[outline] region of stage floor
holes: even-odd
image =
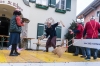
[[[30,51],[24,50],[20,51],[21,55],[15,57],[9,56],[9,54],[10,50],[0,50],[0,63],[25,63],[23,62],[28,63],[34,63],[32,62],[36,63],[40,62],[38,63],[44,62],[42,63],[53,62],[100,62],[100,58],[96,59],[98,60],[93,60],[92,56],[90,61],[85,60],[84,58],[80,58],[80,56],[73,56],[73,54],[71,53],[66,53],[68,52],[64,53],[64,55],[60,58],[56,55],[54,55],[54,54],[50,52],[36,51]]]

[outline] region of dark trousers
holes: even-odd
[[[75,54],[77,54],[78,56],[79,52],[79,48],[81,48],[82,54],[84,56],[86,56],[86,52],[84,47],[80,47],[76,46],[76,49]]]
[[[14,52],[17,53],[17,44],[12,44],[12,46],[10,54],[13,54]]]
[[[52,46],[54,47],[52,48],[56,48],[56,36],[52,37],[54,38],[48,38],[47,42],[46,43],[46,50],[48,53],[48,48]]]

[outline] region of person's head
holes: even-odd
[[[89,19],[91,20],[95,20],[95,17],[93,16]]]
[[[77,22],[77,27],[78,25],[78,24],[82,24],[82,21],[81,20],[77,20],[76,24]]]
[[[18,16],[22,15],[20,10],[19,9],[15,9],[13,13],[13,15],[18,15]]]
[[[47,22],[47,27],[50,28],[51,26],[51,22]]]

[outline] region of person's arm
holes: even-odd
[[[82,30],[82,26],[80,25],[78,25],[76,30],[73,30],[74,33],[78,33]]]
[[[83,33],[83,39],[86,35],[87,27],[87,23],[86,23]]]
[[[98,31],[100,34],[100,24],[98,22]]]
[[[73,30],[74,33],[79,33],[81,31],[79,30]]]
[[[23,22],[21,22],[21,19],[18,15],[16,18],[17,25],[20,26],[24,26]]]
[[[85,37],[86,33],[86,29],[84,29],[83,33],[83,37]]]
[[[51,26],[56,27],[59,25],[59,22],[56,23]]]

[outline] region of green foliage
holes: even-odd
[[[65,35],[65,39],[69,39],[67,40],[70,41],[69,43],[68,41],[68,45],[72,44],[72,40],[71,42],[70,40],[74,37],[76,36],[72,34],[70,34],[69,30]],[[77,25],[76,27],[76,23],[73,19],[73,21],[70,25],[69,29],[73,29],[72,30],[76,29]],[[75,47],[73,45],[69,47],[68,48],[68,52],[73,53],[75,52]]]
[[[69,30],[65,35],[65,39],[68,39],[69,40],[73,38],[73,36],[76,36],[72,34],[70,34]],[[69,25],[72,25],[68,28],[74,30],[75,30],[77,26],[76,27],[76,23],[73,19],[73,22]]]
[[[73,30],[76,29],[77,25],[76,27],[76,23],[73,19],[73,22],[69,25],[72,25],[68,28]]]

